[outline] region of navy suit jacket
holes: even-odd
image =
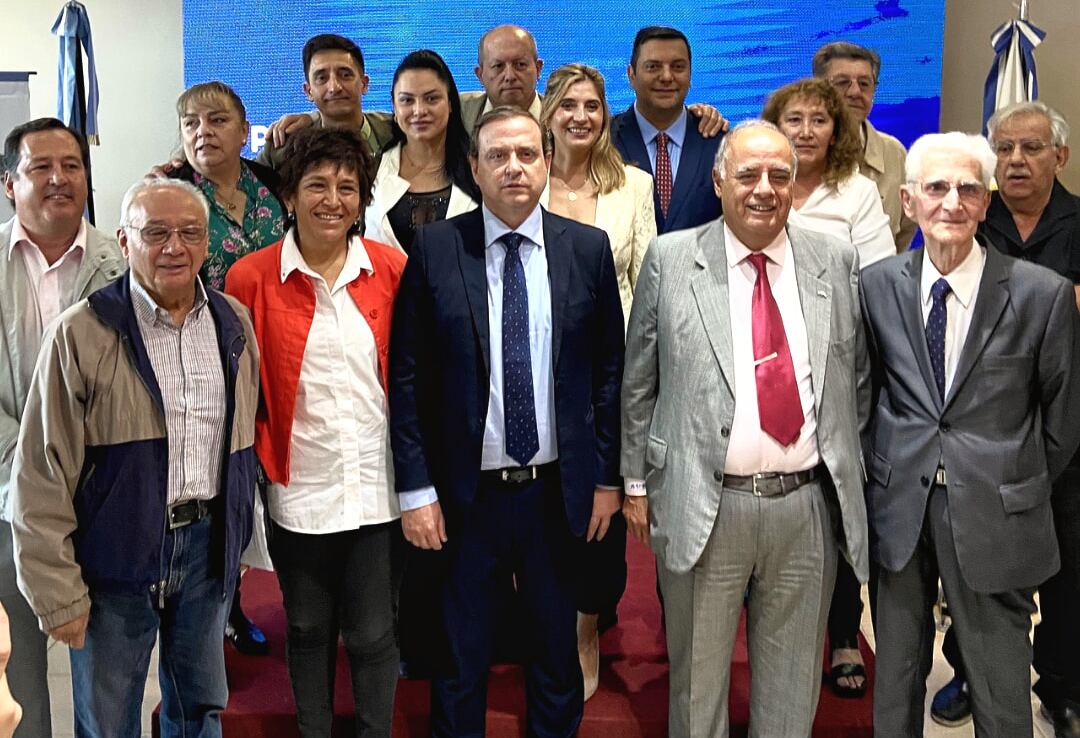
[[[390,419],[397,490],[408,491],[433,485],[450,520],[466,511],[477,494],[489,391],[489,341],[483,212],[479,209],[420,229],[403,275],[395,307],[390,354]],[[543,225],[551,291],[553,380],[558,459],[567,520],[574,535],[583,535],[589,522],[595,485],[620,486],[619,465],[620,412],[619,402],[623,360],[623,319],[612,254],[605,232],[543,211]]]
[[[711,173],[721,136],[704,139],[697,129],[696,118],[689,116],[677,174],[674,182],[669,211],[666,218],[661,213],[658,192],[654,185],[654,207],[658,234],[696,227],[719,217],[722,213],[720,200],[715,195]],[[626,162],[653,175],[648,152],[632,106],[612,119],[611,128],[614,144]]]

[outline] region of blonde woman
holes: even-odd
[[[657,233],[654,209],[652,176],[637,168],[626,165],[610,139],[610,111],[606,102],[604,79],[598,70],[582,64],[569,64],[556,69],[547,80],[540,120],[548,131],[553,147],[548,186],[540,202],[549,211],[604,230],[608,235],[615,262],[625,324],[631,306],[633,291],[646,249]],[[608,502],[615,512],[607,529],[590,525],[579,570],[582,575],[578,605],[578,639],[587,700],[598,686],[598,621],[611,621],[626,584],[625,542],[626,526],[620,511],[621,491],[612,490]]]

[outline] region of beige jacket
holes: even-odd
[[[916,223],[904,215],[900,200],[899,190],[905,179],[905,161],[907,152],[902,143],[893,136],[880,132],[867,120],[864,128],[866,140],[863,162],[859,172],[874,181],[879,191],[883,209],[888,217],[898,253],[906,251],[910,245],[916,229]]]

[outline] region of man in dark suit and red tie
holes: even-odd
[[[611,131],[614,144],[626,162],[639,167],[654,176],[655,213],[658,234],[695,227],[717,218],[721,213],[721,205],[712,188],[712,167],[721,136],[705,138],[689,117],[685,102],[690,85],[691,55],[689,42],[683,33],[673,28],[651,26],[641,29],[636,35],[627,74],[636,99],[630,108],[612,119]]]
[[[619,394],[623,357],[623,320],[611,249],[605,232],[550,214],[539,206],[549,162],[538,123],[525,111],[501,106],[482,116],[474,129],[470,157],[484,203],[480,210],[421,228],[404,274],[395,311],[391,354],[390,404],[395,473],[405,538],[420,548],[441,550],[445,563],[439,596],[450,656],[432,680],[432,733],[436,736],[483,736],[496,584],[512,572],[522,600],[531,642],[525,661],[529,736],[571,736],[583,713],[583,683],[578,659],[573,561],[574,542],[593,526],[604,526],[619,506]]]

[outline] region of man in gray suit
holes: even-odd
[[[10,617],[12,653],[7,673],[12,693],[24,710],[23,720],[15,735],[33,738],[51,735],[45,635],[38,629],[37,619],[17,588],[12,539],[10,487],[11,466],[25,403],[43,334],[60,312],[120,275],[125,267],[116,242],[87,224],[83,218],[88,189],[86,171],[90,154],[84,137],[53,118],[40,118],[17,127],[6,137],[1,165],[5,195],[14,203],[15,216],[0,226],[0,601]]]
[[[622,470],[628,491],[623,510],[633,535],[651,542],[658,559],[671,665],[669,731],[672,736],[727,736],[729,668],[738,619],[748,590],[748,652],[754,681],[751,697],[750,736],[809,737],[819,693],[824,626],[839,549],[863,581],[867,575],[866,523],[860,463],[857,386],[868,387],[866,354],[857,296],[858,263],[851,245],[788,225],[796,160],[790,141],[771,124],[753,120],[737,127],[721,142],[712,176],[725,216],[696,228],[662,235],[646,252],[629,320],[623,388]]]
[[[1060,568],[1051,502],[1051,483],[1065,466],[1080,440],[1080,320],[1071,283],[1045,268],[1011,258],[976,238],[976,229],[986,215],[995,157],[984,138],[956,132],[923,136],[911,147],[906,162],[907,183],[901,189],[902,206],[923,232],[925,248],[888,259],[863,271],[861,298],[872,364],[874,408],[863,442],[868,474],[867,505],[880,571],[876,604],[877,668],[874,704],[875,735],[880,738],[922,736],[926,678],[930,669],[933,640],[932,608],[940,576],[969,678],[976,737],[1019,738],[1032,735],[1029,632],[1035,588]]]

